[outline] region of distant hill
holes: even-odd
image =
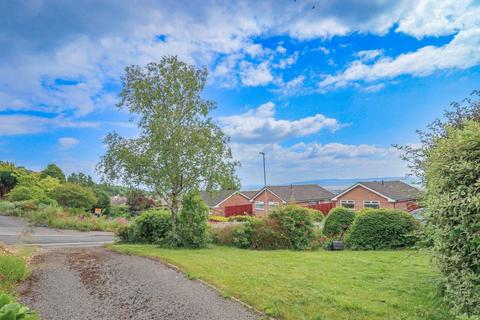
[[[383,180],[386,181],[399,180],[403,181],[407,183],[414,184],[415,180],[411,178],[399,177],[378,177],[374,178],[359,178],[337,179],[334,178],[330,179],[323,179],[303,181],[293,182],[282,184],[283,185],[288,185],[317,184],[335,193],[342,191],[348,187],[359,181],[379,181]],[[245,185],[247,186],[242,186],[242,190],[257,190],[264,186],[258,185]]]

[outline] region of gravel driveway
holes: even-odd
[[[199,282],[189,280],[182,274],[165,266],[159,262],[145,258],[115,253],[103,248],[52,248],[45,250],[33,259],[33,270],[31,278],[20,287],[21,302],[37,310],[44,320],[67,319],[213,319],[256,319],[256,316],[239,304],[221,297],[216,292]]]

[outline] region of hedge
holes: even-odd
[[[331,209],[326,219],[323,231],[325,236],[332,238],[339,239],[343,239],[344,234],[346,233],[350,226],[353,222],[355,218],[355,214],[353,210],[341,207],[338,207]]]

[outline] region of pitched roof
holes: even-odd
[[[279,197],[285,202],[289,202],[293,198],[297,202],[315,201],[322,200],[330,200],[334,195],[333,193],[315,184],[311,184],[307,185],[301,185],[279,186],[267,186],[266,188]],[[258,194],[265,189],[263,187],[257,194]]]
[[[336,198],[346,193],[355,187],[359,185],[363,186],[385,197],[389,200],[397,201],[406,200],[413,200],[418,198],[421,192],[420,190],[410,185],[400,181],[370,181],[368,182],[359,182],[339,194],[334,198]]]
[[[249,199],[258,192],[256,191],[246,191],[226,190],[222,190],[218,191],[214,191],[212,192],[202,191],[200,193],[200,195],[205,203],[210,207],[214,207],[218,205],[231,196],[235,193],[239,192],[238,193],[244,196],[248,199]]]

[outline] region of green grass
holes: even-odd
[[[29,271],[26,265],[25,259],[19,256],[11,255],[0,255],[0,292],[5,292],[12,293],[14,288],[17,283],[26,279],[29,275]]]
[[[191,278],[205,280],[222,290],[225,296],[233,296],[272,316],[287,319],[346,319],[350,320],[399,319],[452,319],[436,292],[438,273],[431,268],[428,254],[415,251],[352,251],[332,252],[326,251],[300,252],[282,250],[274,251],[257,251],[215,246],[207,249],[196,250],[180,249],[165,249],[150,245],[129,245],[117,244],[109,247],[114,250],[125,253],[159,258],[180,267]]]

